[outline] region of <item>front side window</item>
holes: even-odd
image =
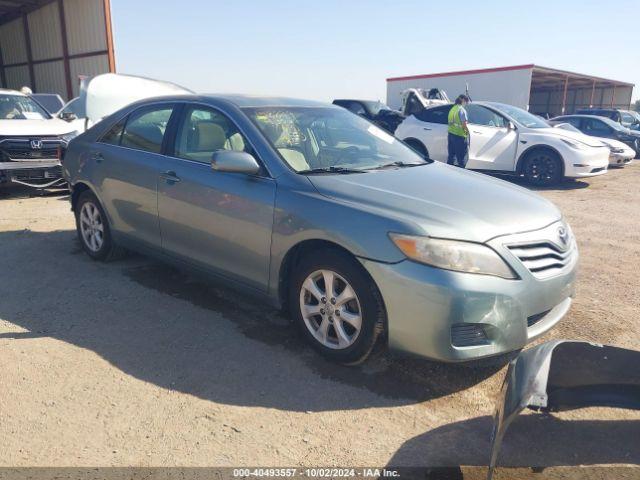
[[[173,110],[173,106],[165,106],[160,107],[148,108],[133,112],[128,118],[122,135],[121,146],[153,153],[160,153],[165,132]]]
[[[250,152],[250,147],[248,143],[232,121],[221,113],[208,108],[196,106],[191,106],[186,108],[181,124],[178,129],[174,153],[176,157],[210,164],[213,152],[220,150],[229,150]]]
[[[611,133],[611,128],[601,121],[597,119],[583,119],[584,127],[583,131],[587,134],[607,134]]]
[[[469,123],[478,125],[501,128],[506,127],[506,121],[504,117],[493,111],[479,105],[470,104],[465,107],[467,111]]]
[[[622,119],[621,123],[625,126],[629,126],[635,123],[636,121],[634,117],[630,113],[622,112],[621,115],[621,119]]]
[[[47,111],[32,99],[26,96],[18,95],[0,95],[0,120],[38,120],[52,118]]]
[[[510,105],[503,104],[501,103],[491,102],[490,105],[497,110],[512,118],[517,123],[528,128],[549,128],[550,126],[546,121],[520,108]]]
[[[362,118],[351,114],[343,109],[318,107],[256,107],[242,109],[258,127],[288,165],[297,172],[319,169],[326,170],[335,169],[364,170],[377,168],[396,162],[412,165],[424,164],[425,160],[393,136]]]
[[[99,142],[112,145],[120,145],[121,138],[125,122],[125,118],[114,125],[100,138]]]

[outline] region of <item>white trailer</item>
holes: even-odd
[[[400,109],[402,105],[402,92],[409,88],[418,88],[426,90],[437,88],[444,90],[452,100],[468,89],[472,100],[495,101],[520,107],[537,114],[553,116],[572,113],[577,109],[593,107],[629,109],[634,85],[630,83],[544,67],[532,64],[494,68],[387,78],[387,103],[391,108]]]

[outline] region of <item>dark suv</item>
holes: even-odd
[[[640,157],[640,132],[631,130],[616,122],[607,117],[584,114],[577,114],[575,115],[566,115],[553,118],[551,121],[555,123],[559,122],[568,123],[572,125],[583,133],[590,136],[608,138],[614,139],[623,142],[636,152],[636,158]]]
[[[333,103],[367,119],[391,133],[394,133],[399,124],[405,119],[401,112],[393,110],[385,104],[379,101],[348,99],[335,99]]]
[[[588,109],[578,109],[575,113],[577,114],[599,116],[606,117],[616,122],[621,124],[625,127],[635,130],[640,129],[640,122],[635,114],[631,111],[613,108],[609,109],[602,109],[590,108]]]

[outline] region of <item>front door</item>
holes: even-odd
[[[510,128],[506,118],[491,110],[480,105],[468,104],[466,108],[468,116],[470,134],[469,157],[467,168],[482,170],[514,171],[518,136],[517,132]]]
[[[158,185],[158,211],[163,250],[168,254],[214,271],[262,290],[267,290],[268,284],[271,237],[276,186],[275,181],[266,174],[250,176],[245,174],[212,171],[210,162],[213,152],[222,149],[244,151],[255,155],[250,145],[231,120],[222,112],[206,106],[186,104],[176,129],[175,142],[166,171],[161,172]]]

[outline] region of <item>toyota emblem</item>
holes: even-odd
[[[566,227],[562,226],[560,226],[557,231],[559,240],[561,245],[566,248],[568,246],[569,242],[569,233]]]

